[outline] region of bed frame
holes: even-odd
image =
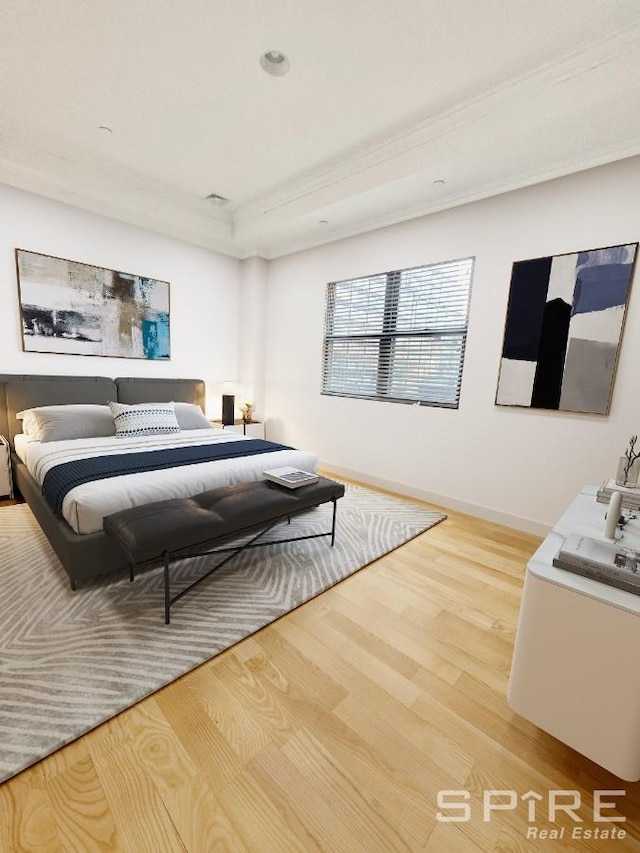
[[[164,402],[170,401],[195,403],[204,410],[205,390],[204,381],[195,379],[119,378],[76,376],[17,375],[0,374],[0,433],[8,437],[13,447],[13,437],[22,431],[22,423],[16,417],[16,413],[24,409],[44,405],[77,404],[108,404],[111,400],[125,403]],[[72,588],[79,582],[113,572],[130,570],[126,559],[111,539],[102,532],[84,535],[76,534],[65,520],[55,514],[42,495],[41,489],[12,449],[11,460],[15,485],[28,504],[69,576]]]

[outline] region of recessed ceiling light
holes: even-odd
[[[101,125],[100,127],[99,125],[99,130],[111,135],[113,134],[113,130],[111,128],[107,126]]]
[[[268,50],[260,58],[260,64],[265,72],[273,76],[284,76],[289,70],[290,66],[288,57],[282,52],[278,50]]]
[[[437,188],[441,188],[445,186],[446,182],[442,179],[438,179],[433,181],[433,186]]]

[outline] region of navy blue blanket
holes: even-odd
[[[265,453],[292,448],[288,446],[257,439],[242,441],[234,441],[211,445],[201,445],[143,452],[137,452],[93,457],[63,463],[50,469],[45,476],[42,488],[43,494],[55,512],[60,515],[64,498],[71,489],[88,482],[123,475],[182,466],[204,462]]]

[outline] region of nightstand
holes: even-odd
[[[7,496],[12,499],[14,497],[10,455],[10,446],[8,441],[4,436],[0,435],[0,496]]]
[[[252,438],[261,439],[265,439],[265,427],[263,422],[259,421],[253,421],[246,422],[241,419],[236,419],[234,424],[223,425],[221,420],[217,420],[211,421],[213,426],[224,429],[228,431],[243,434]]]

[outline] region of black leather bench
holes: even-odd
[[[164,569],[165,623],[169,625],[171,605],[246,548],[271,544],[256,541],[279,522],[329,501],[333,502],[332,528],[327,532],[280,540],[284,542],[329,536],[333,547],[335,540],[337,500],[344,495],[345,485],[320,476],[319,481],[294,490],[264,481],[244,483],[218,488],[187,498],[170,499],[127,509],[104,518],[104,530],[126,554],[130,567],[130,578],[133,582],[136,568],[163,563]],[[172,598],[170,587],[170,566],[173,561],[190,557],[217,553],[229,553],[223,560]],[[242,545],[208,550],[213,546],[255,530],[256,534]]]

